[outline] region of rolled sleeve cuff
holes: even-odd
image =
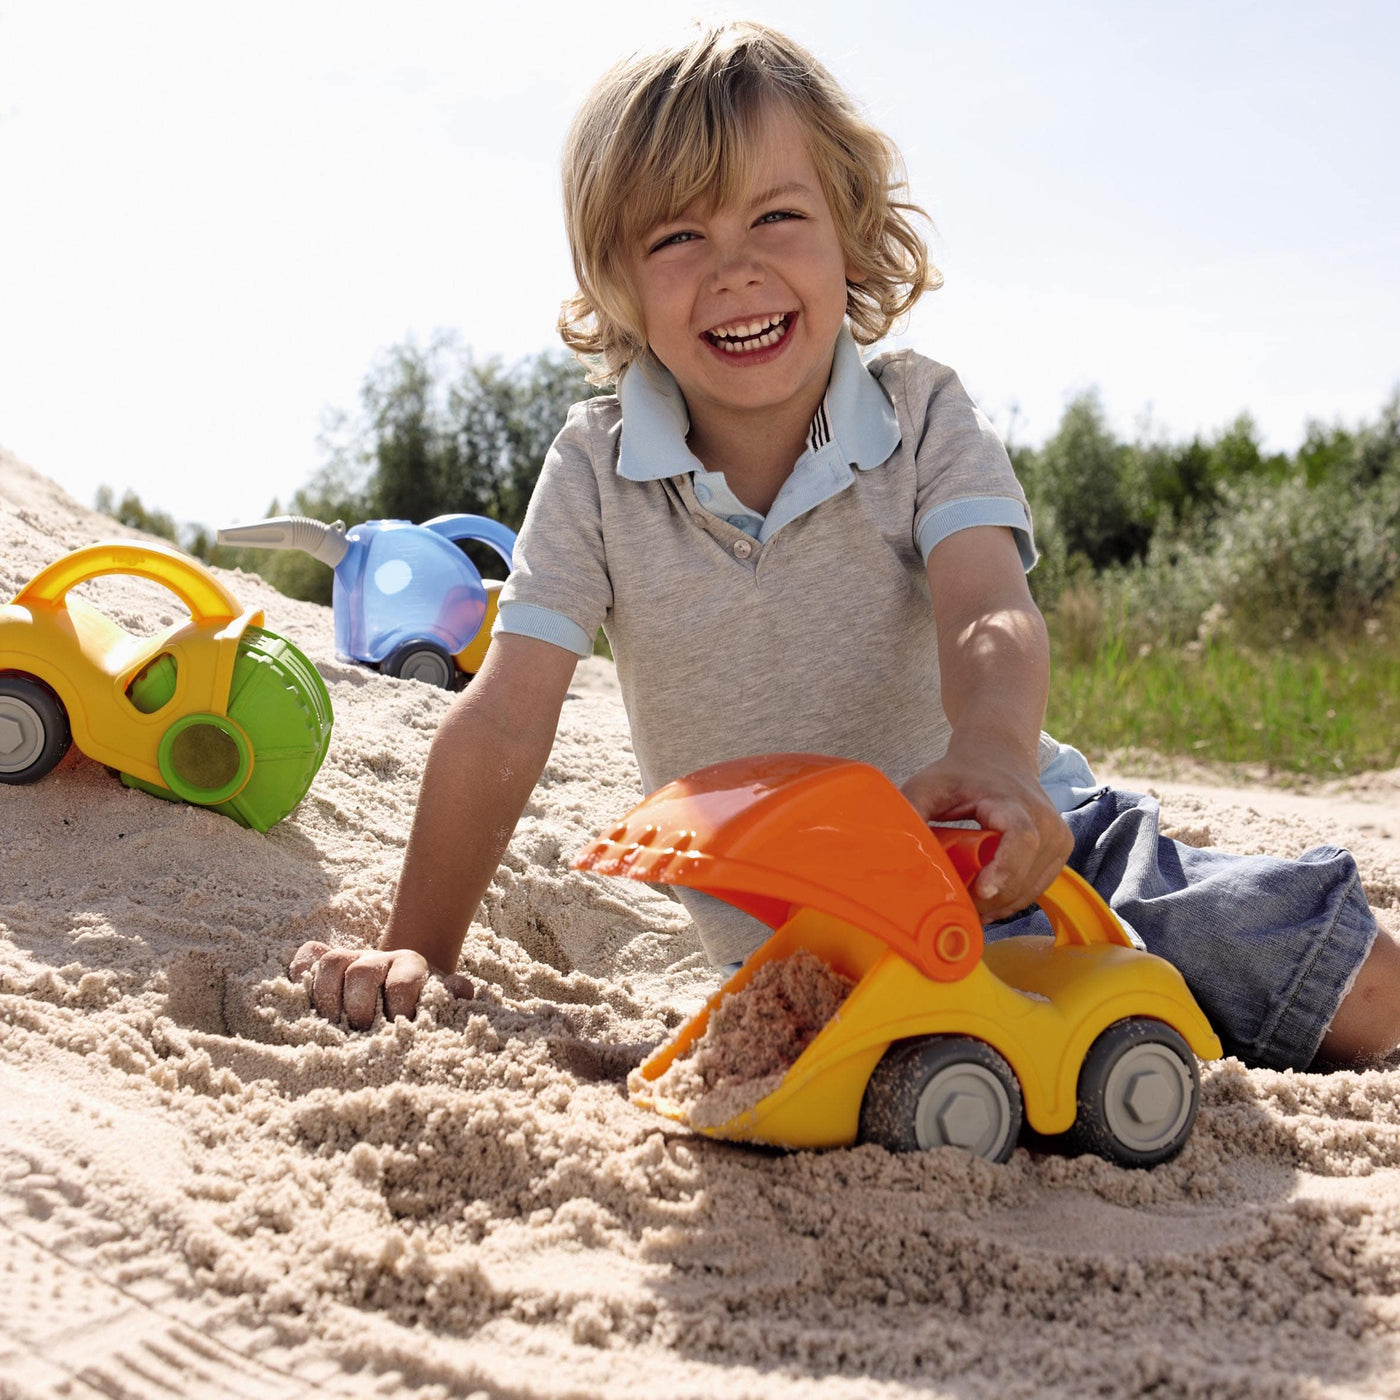
[[[953,534],[964,529],[987,525],[1008,527],[1013,531],[1023,567],[1027,572],[1033,567],[1038,557],[1033,540],[1029,518],[1021,501],[1013,497],[969,497],[934,507],[916,525],[915,542],[925,563],[936,545]]]
[[[1299,865],[1323,865],[1341,861],[1350,867],[1350,877],[1340,889],[1325,927],[1315,933],[1300,962],[1291,984],[1279,998],[1276,1013],[1261,1029],[1256,1044],[1244,1047],[1252,1062],[1270,1067],[1306,1069],[1314,1061],[1324,1038],[1378,936],[1378,926],[1349,853],[1334,847],[1317,847],[1301,855]],[[1227,1041],[1227,1053],[1239,1053]]]
[[[1105,786],[1097,781],[1085,756],[1073,746],[1051,740],[1055,745],[1053,756],[1040,768],[1039,779],[1042,787],[1057,810],[1062,813],[1076,809],[1102,792]]]
[[[493,628],[493,634],[502,633],[525,636],[556,645],[581,657],[587,657],[593,653],[594,640],[580,625],[565,615],[544,607],[519,601],[505,601],[500,604],[497,620]]]

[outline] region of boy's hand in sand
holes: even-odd
[[[343,1011],[351,1028],[362,1030],[371,1027],[382,997],[387,1019],[401,1015],[412,1019],[428,977],[436,972],[454,995],[465,1000],[473,995],[472,982],[459,974],[440,974],[418,953],[404,948],[391,951],[337,948],[315,940],[303,944],[290,962],[290,975],[295,979],[312,972],[312,1001],[318,1013],[336,1022]]]
[[[453,994],[464,999],[473,995],[470,979],[443,971],[456,965],[472,914],[478,907],[548,757],[577,657],[565,648],[533,638],[503,634],[493,638],[481,670],[440,721],[429,755],[393,908],[377,949],[351,950],[308,941],[291,962],[291,976],[313,973],[312,994],[317,1011],[335,1021],[343,1010],[352,1028],[369,1028],[382,996],[387,1016],[413,1016],[429,975],[438,975]]]

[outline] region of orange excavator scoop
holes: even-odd
[[[660,788],[578,856],[574,867],[651,882],[687,886],[719,897],[777,929],[799,908],[812,908],[872,932],[931,979],[955,982],[968,974],[982,953],[981,923],[966,889],[967,879],[989,859],[998,837],[990,832],[947,831],[950,854],[889,779],[871,765],[812,754],[779,754],[727,761],[698,771]]]

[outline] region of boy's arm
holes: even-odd
[[[352,1027],[365,1028],[373,1021],[382,990],[387,1015],[412,1015],[429,972],[453,973],[467,930],[550,753],[561,708],[578,659],[560,646],[521,636],[501,634],[494,639],[482,669],[446,714],[432,743],[391,915],[376,950],[332,949],[321,943],[304,944],[290,964],[293,977],[314,968],[313,999],[318,1011],[335,1020],[343,1009]]]
[[[915,774],[902,789],[926,821],[970,818],[1003,834],[999,850],[973,886],[974,899],[986,920],[1002,919],[1027,907],[1054,879],[1073,848],[1069,830],[1039,784],[1038,743],[1048,691],[1048,642],[1044,622],[1030,595],[1014,537],[1003,527],[972,527],[949,535],[929,553],[927,572],[937,620],[943,706],[954,731],[945,757]]]

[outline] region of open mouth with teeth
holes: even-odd
[[[703,333],[703,337],[709,344],[729,354],[744,354],[773,347],[784,339],[794,322],[796,312],[770,314],[753,319],[715,328]]]

